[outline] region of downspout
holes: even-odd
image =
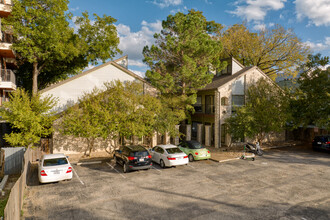
[[[218,123],[218,138],[219,136],[218,140],[219,142],[218,144],[218,148],[221,148],[221,98],[219,90],[219,88],[217,89],[218,97],[218,105],[219,113],[218,115],[219,119],[217,123]]]

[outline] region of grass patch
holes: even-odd
[[[3,218],[4,214],[4,210],[6,206],[10,193],[10,190],[4,190],[5,192],[5,196],[0,195],[0,216],[2,216]]]
[[[6,184],[3,190],[4,193],[5,191],[5,195],[3,197],[0,191],[0,216],[3,216],[4,218],[4,210],[6,206],[7,202],[8,201],[11,190],[11,189],[14,185],[20,176],[20,174],[15,174],[17,175],[10,175]]]

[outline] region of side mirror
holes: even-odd
[[[69,156],[66,156],[66,158],[69,158]]]

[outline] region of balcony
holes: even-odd
[[[13,4],[11,0],[0,0],[0,17],[6,17],[11,13],[12,9],[12,4]]]
[[[15,90],[16,90],[16,77],[12,70],[7,69],[7,70],[2,69],[1,71],[0,80],[0,89]]]
[[[199,114],[198,113],[210,114],[214,114],[215,112],[215,106],[213,105],[208,105],[196,104],[194,105],[195,113]]]
[[[14,52],[11,48],[11,46],[13,42],[13,35],[3,31],[1,32],[0,45],[0,55],[1,57],[10,58],[15,58],[15,56]]]

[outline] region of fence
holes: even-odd
[[[23,160],[25,149],[24,147],[13,147],[9,148],[2,148],[2,152],[4,155],[5,162],[4,165],[4,173],[5,175],[18,174],[22,171],[23,164]]]
[[[15,184],[11,190],[7,204],[4,211],[4,215],[5,219],[12,220],[19,220],[20,218],[23,202],[24,190],[26,186],[26,182],[29,172],[31,166],[31,162],[35,161],[37,158],[41,156],[41,152],[38,150],[33,150],[29,148],[25,151],[24,156],[23,165],[24,163],[23,171],[20,177]]]

